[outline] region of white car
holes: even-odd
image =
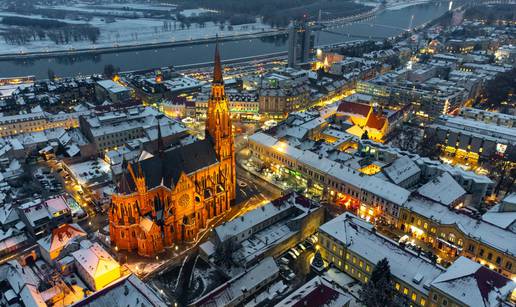
[[[292,250],[288,251],[288,253],[293,259],[297,259],[297,255],[292,251],[290,251]]]
[[[279,262],[285,265],[287,265],[291,262],[285,257],[281,257],[279,260]]]
[[[295,248],[291,248],[291,250],[289,251],[291,251],[297,256],[299,256],[300,255],[299,250],[298,252]]]

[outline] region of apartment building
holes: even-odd
[[[484,266],[465,257],[460,257],[447,269],[435,264],[430,260],[421,256],[417,252],[404,248],[394,241],[376,232],[372,225],[350,213],[345,213],[329,221],[320,227],[319,235],[319,250],[325,261],[362,283],[368,282],[377,263],[384,258],[388,261],[397,296],[405,305],[420,306],[448,306],[452,307],[473,306],[511,306],[514,302],[514,298],[510,296],[516,287],[516,283],[508,278]]]

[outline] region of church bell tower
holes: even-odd
[[[218,41],[215,49],[213,77],[211,92],[208,102],[207,118],[206,123],[205,137],[210,139],[213,144],[215,152],[223,170],[225,185],[229,190],[231,199],[235,200],[236,173],[235,172],[235,154],[234,139],[229,107],[229,102],[225,93],[224,83]]]

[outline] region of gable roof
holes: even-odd
[[[371,113],[368,118],[366,124],[367,127],[372,128],[377,130],[381,130],[384,126],[386,123],[386,118],[383,117],[383,116],[375,114],[376,113]]]
[[[87,234],[81,227],[76,224],[64,224],[52,230],[52,233],[46,237],[38,240],[38,244],[45,250],[50,253],[55,250],[61,249],[78,238],[87,236]]]
[[[78,265],[82,266],[88,275],[95,278],[97,275],[101,275],[105,273],[113,270],[119,268],[118,262],[113,259],[99,244],[95,242],[91,247],[78,250],[72,253],[72,255],[76,260]]]
[[[502,275],[491,270],[465,257],[461,256],[443,273],[432,282],[432,286],[444,292],[455,299],[470,306],[498,306],[500,300],[505,300],[516,287],[516,283]]]
[[[445,172],[439,176],[435,177],[425,184],[418,189],[418,193],[422,196],[429,199],[440,203],[444,205],[448,206],[461,197],[467,193],[455,180],[449,173]]]
[[[360,115],[364,117],[367,117],[371,109],[371,106],[364,104],[357,103],[353,102],[342,102],[337,109],[337,112],[345,113],[354,114]]]
[[[143,176],[149,189],[162,185],[169,187],[177,183],[182,173],[189,174],[201,169],[218,163],[217,157],[212,144],[210,140],[206,139],[198,141],[166,151],[161,156],[157,155],[141,161],[132,164],[132,168],[135,172],[136,176]],[[143,174],[140,174],[140,169]],[[133,178],[126,178],[131,180]]]
[[[400,184],[405,180],[415,175],[421,171],[419,167],[410,158],[406,156],[402,156],[383,169],[384,173],[396,184]]]
[[[317,276],[303,285],[275,306],[291,306],[295,307],[308,306],[344,306],[352,299],[351,295],[347,294],[334,283],[327,280],[321,277]]]

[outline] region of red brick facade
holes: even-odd
[[[153,256],[176,243],[195,241],[200,229],[206,228],[208,220],[230,209],[230,205],[235,199],[236,182],[234,141],[227,99],[224,89],[220,59],[217,47],[215,58],[214,78],[208,108],[206,127],[206,139],[173,151],[160,153],[150,161],[138,162],[128,165],[119,183],[118,193],[113,195],[109,215],[111,244],[121,250],[137,251],[141,256]],[[214,157],[212,161],[206,151],[212,152]],[[171,167],[173,163],[179,167]]]

